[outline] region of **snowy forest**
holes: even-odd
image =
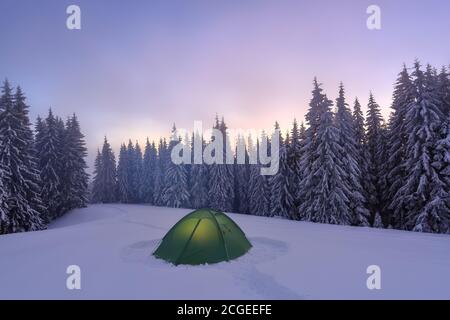
[[[51,110],[45,120],[38,117],[34,130],[29,118],[29,110],[24,93],[19,86],[14,90],[6,79],[2,87],[0,102],[0,234],[40,230],[45,229],[49,222],[73,209],[86,206],[89,198],[88,189],[88,177],[85,159],[87,152],[85,146],[84,137],[80,131],[79,123],[75,114],[64,121],[61,118],[54,116]]]
[[[204,145],[209,138],[197,135],[187,138],[172,136],[171,140],[147,141],[143,149],[139,144],[131,141],[122,145],[117,159],[107,138],[97,154],[90,191],[85,158],[87,154],[84,138],[75,114],[64,121],[50,110],[45,119],[38,117],[34,128],[28,116],[29,109],[24,94],[18,85],[15,90],[6,80],[2,85],[0,102],[0,234],[46,229],[48,223],[73,209],[85,206],[89,203],[141,203],[178,208],[195,208],[210,207],[222,211],[331,224],[385,228],[434,233],[450,233],[450,126],[450,74],[445,66],[438,70],[429,65],[422,67],[418,61],[411,68],[403,67],[395,84],[390,117],[386,122],[372,93],[369,99],[365,116],[358,98],[349,105],[343,84],[339,86],[336,101],[329,100],[318,80],[314,80],[309,109],[302,123],[294,119],[291,129],[280,136],[279,172],[272,176],[260,175],[260,165],[249,164],[249,155],[260,148],[260,138],[238,136],[236,144],[245,147],[246,164],[174,164],[170,157],[172,148],[180,142],[190,145],[198,138]],[[215,126],[226,138],[228,128],[223,118],[216,117]],[[280,129],[275,121],[274,128]]]
[[[176,165],[170,160],[171,149],[180,141],[190,146],[195,139],[201,139],[204,146],[206,137],[195,135],[190,139],[173,136],[169,142],[162,137],[157,143],[147,140],[144,151],[138,143],[122,144],[117,162],[113,151],[106,137],[96,157],[91,201],[95,203],[140,203],[179,208],[195,208],[210,207],[222,211],[271,217],[277,216],[289,219],[322,223],[406,230],[435,233],[450,233],[450,130],[449,125],[450,103],[450,77],[446,66],[438,71],[429,64],[424,69],[417,60],[411,69],[404,66],[398,76],[393,93],[392,111],[387,122],[381,117],[380,107],[371,93],[365,116],[357,98],[349,107],[343,84],[339,88],[335,103],[324,93],[320,83],[315,78],[308,112],[303,123],[294,120],[291,130],[280,137],[279,170],[275,176],[260,175],[260,165],[248,164],[248,154],[259,148],[259,138],[254,141],[248,137],[238,137],[236,144],[245,144],[247,164],[190,164]],[[214,126],[227,136],[227,126],[224,120],[217,117]]]

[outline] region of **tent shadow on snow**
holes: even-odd
[[[153,253],[154,256],[174,264],[175,265],[190,265],[211,264],[235,259],[245,254],[252,246],[246,237],[244,233],[236,223],[224,213],[210,209],[199,209],[188,214],[175,224],[164,237],[158,247]]]

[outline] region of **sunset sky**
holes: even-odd
[[[356,95],[364,105],[371,89],[382,108],[384,116],[388,117],[393,84],[404,62],[411,66],[415,58],[439,67],[450,62],[450,43],[448,36],[450,29],[450,0],[411,1],[351,0],[310,1],[256,0],[161,0],[106,1],[24,0],[0,0],[0,78],[8,78],[13,85],[20,84],[27,95],[33,121],[38,114],[45,115],[49,107],[64,118],[74,112],[78,115],[88,144],[90,166],[96,150],[106,134],[116,150],[120,143],[129,139],[144,141],[146,136],[156,140],[160,135],[168,136],[173,122],[183,128],[192,128],[194,120],[202,120],[206,126],[211,125],[216,113],[224,115],[230,128],[270,129],[276,119],[285,130],[295,117],[301,121],[308,107],[313,77],[317,76],[329,97],[336,99],[339,82],[344,81],[348,102],[352,103]],[[80,5],[82,14],[82,29],[69,31],[66,27],[66,7],[71,4]],[[369,31],[366,26],[366,8],[373,3],[381,7],[382,30]]]

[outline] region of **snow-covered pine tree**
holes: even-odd
[[[414,101],[414,86],[405,64],[397,79],[394,90],[392,107],[393,111],[390,116],[389,125],[387,133],[387,154],[384,172],[382,174],[386,181],[387,187],[383,190],[385,202],[386,201],[384,210],[388,218],[386,222],[399,228],[398,221],[396,222],[389,207],[395,195],[403,184],[406,175],[405,170],[405,160],[407,140],[408,139],[405,124],[405,120],[406,114],[409,108]]]
[[[46,207],[41,198],[41,184],[40,173],[38,167],[38,161],[36,154],[35,142],[31,123],[28,115],[29,113],[29,107],[26,102],[26,98],[20,86],[18,86],[14,97],[14,107],[17,115],[20,120],[22,126],[22,130],[18,131],[18,139],[26,142],[26,147],[23,153],[24,164],[27,168],[22,177],[28,182],[28,198],[33,209],[39,212],[45,224],[48,222],[48,215]]]
[[[100,203],[102,195],[101,194],[101,185],[100,176],[102,169],[102,154],[101,154],[99,149],[98,149],[94,164],[93,179],[91,193],[91,202],[94,203]]]
[[[308,143],[312,146],[309,150],[312,162],[305,178],[305,183],[302,183],[302,191],[304,202],[301,204],[300,209],[310,221],[324,223],[350,225],[354,219],[348,196],[350,192],[346,176],[346,165],[341,156],[343,153],[343,148],[340,144],[340,133],[335,124],[331,110],[332,102],[319,90],[314,90],[316,96],[312,99],[318,103],[314,106],[322,111],[320,118],[317,124],[315,137],[307,135],[307,139],[313,139]]]
[[[383,209],[381,182],[382,171],[383,165],[384,145],[382,128],[383,124],[383,119],[380,112],[380,108],[375,99],[372,93],[370,93],[366,121],[366,127],[367,131],[366,136],[366,142],[368,158],[368,170],[366,173],[366,179],[364,179],[365,189],[367,193],[368,208],[371,214],[371,221],[373,224],[377,211],[383,219],[382,207]]]
[[[155,170],[155,175],[154,198],[154,204],[158,206],[164,206],[163,197],[163,193],[165,186],[164,182],[165,178],[166,165],[167,161],[166,162],[167,156],[167,145],[165,139],[160,139],[158,147],[158,151],[157,164]]]
[[[302,146],[303,140],[301,134],[305,135],[305,128],[302,122],[301,126],[299,130],[297,119],[294,119],[293,124],[290,135],[290,140],[288,139],[285,144],[286,149],[287,163],[289,170],[290,174],[288,177],[289,182],[288,183],[289,193],[292,197],[292,203],[289,209],[289,215],[294,219],[299,219],[300,215],[297,209],[300,204],[299,196],[299,186],[302,179],[302,173],[300,167],[301,167],[300,163],[302,154]]]
[[[62,187],[62,183],[60,175],[62,171],[62,159],[60,133],[58,129],[58,120],[53,114],[51,108],[45,121],[45,130],[42,139],[36,140],[36,146],[39,162],[39,167],[42,184],[42,190],[41,194],[43,202],[46,203],[49,219],[52,220],[60,216],[61,203],[63,202]]]
[[[3,192],[8,192],[3,197],[4,202],[2,206],[3,210],[6,210],[6,214],[2,221],[2,233],[10,233],[28,231],[40,230],[45,228],[45,223],[44,210],[39,193],[39,188],[40,180],[33,152],[33,142],[30,138],[32,136],[27,113],[29,109],[24,102],[25,100],[21,91],[17,92],[14,99],[9,82],[6,79],[2,88],[2,94],[0,98],[0,135],[1,139],[0,148],[0,168],[3,168],[2,180],[3,184]]]
[[[87,150],[85,145],[84,136],[81,132],[80,125],[77,117],[74,113],[66,122],[65,131],[63,126],[60,125],[60,130],[64,130],[60,134],[64,134],[62,160],[62,167],[63,169],[60,175],[62,177],[63,197],[63,203],[62,214],[72,209],[86,207],[88,200],[88,181],[89,177],[86,171],[87,166],[85,159],[87,155]]]
[[[3,182],[3,178],[5,170],[5,168],[1,167],[0,168],[0,235],[3,234],[7,233],[7,228],[9,225],[8,208],[7,204],[8,190],[4,187]]]
[[[98,155],[99,159],[96,163],[96,169],[94,179],[94,188],[93,193],[95,202],[106,203],[112,203],[116,201],[117,180],[116,167],[116,163],[115,156],[108,141],[105,136],[103,147],[100,155]]]
[[[128,188],[127,188],[129,192],[127,196],[129,203],[137,203],[138,199],[138,194],[139,176],[137,170],[138,166],[137,161],[136,150],[131,140],[129,140],[127,148],[127,166]]]
[[[439,131],[440,137],[436,144],[434,152],[432,166],[438,173],[442,180],[443,184],[433,185],[432,196],[430,207],[431,210],[439,211],[432,214],[442,217],[442,223],[439,227],[439,232],[450,234],[450,114],[448,114],[446,119],[443,120]]]
[[[210,165],[209,172],[209,195],[210,205],[213,209],[230,212],[233,208],[234,200],[234,188],[233,165],[226,165],[226,152],[230,152],[225,143],[228,139],[227,128],[223,118],[220,123],[216,116],[216,122],[214,129],[219,129],[222,133],[224,145],[223,159],[222,164],[215,163]]]
[[[135,176],[136,174],[134,181],[135,185],[134,187],[136,191],[135,199],[134,203],[142,203],[142,199],[143,197],[142,193],[143,175],[143,159],[142,150],[138,142],[136,142],[134,151],[135,163],[136,168],[135,169]]]
[[[448,117],[450,113],[450,74],[446,67],[444,66],[439,74],[438,79],[438,92],[439,98],[441,101],[441,109],[444,116],[444,117]]]
[[[122,203],[129,203],[129,199],[128,197],[130,193],[129,189],[128,172],[128,154],[126,145],[122,144],[120,148],[118,164],[117,169],[117,193],[118,201]]]
[[[200,164],[195,164],[194,161],[191,167],[190,178],[190,184],[191,204],[194,209],[204,208],[208,206],[208,182],[209,178],[208,173],[208,165],[204,163]],[[205,142],[203,138],[198,131],[194,135],[192,143],[192,149],[194,149],[194,145],[198,145],[202,146],[202,155],[205,146]]]
[[[439,152],[448,158],[448,150],[443,149],[439,150],[438,143],[441,137],[441,128],[443,116],[439,103],[439,98],[436,88],[436,78],[433,74],[430,66],[425,73],[421,69],[420,63],[416,60],[412,74],[415,88],[415,100],[406,114],[405,127],[408,134],[405,169],[407,175],[403,185],[396,194],[392,206],[396,217],[403,229],[425,232],[448,232],[448,208],[449,200],[448,181],[442,169],[442,164],[437,157]]]
[[[290,178],[293,174],[288,163],[288,136],[285,142],[280,132],[279,140],[280,142],[278,163],[279,161],[279,171],[274,175],[269,177],[270,181],[270,216],[280,216],[286,218],[292,219],[292,209],[294,201],[294,197],[291,193],[290,182]],[[275,130],[280,130],[278,122],[275,125]]]
[[[142,200],[145,203],[153,204],[154,198],[155,173],[157,162],[157,152],[156,147],[154,142],[150,143],[149,139],[147,138],[145,150],[143,159],[142,180],[141,190]]]
[[[171,160],[170,155],[174,147],[179,143],[183,143],[180,137],[177,136],[177,131],[174,124],[172,131],[171,142],[170,140],[168,151],[169,156],[169,160],[167,164],[165,175],[165,188],[163,194],[163,200],[165,205],[169,207],[179,208],[184,207],[190,207],[190,197],[187,173],[184,165],[180,164],[176,164]]]
[[[249,203],[250,199],[249,190],[249,181],[250,173],[249,156],[246,142],[245,141],[245,137],[240,133],[237,138],[236,153],[236,159],[235,176],[234,174],[235,182],[235,200],[234,211],[244,214],[249,214]],[[240,159],[237,158],[239,152]]]
[[[352,210],[353,219],[352,224],[363,226],[368,226],[370,213],[366,207],[366,200],[362,185],[363,178],[359,160],[359,148],[356,132],[356,126],[351,112],[345,100],[345,93],[343,84],[341,82],[339,89],[339,95],[336,101],[336,111],[335,120],[338,131],[338,137],[343,153],[339,156],[344,164],[344,177],[347,187],[343,189],[350,191],[346,196],[349,200],[348,204]]]
[[[265,216],[270,216],[270,202],[269,191],[270,193],[267,177],[261,174],[261,164],[251,164],[250,167],[249,190],[250,198],[250,212],[252,215]],[[260,144],[259,139],[257,139],[256,150],[259,156],[259,152]],[[261,139],[266,139],[263,135]],[[249,152],[253,152],[250,149]]]
[[[298,213],[298,218],[307,221],[312,221],[316,219],[314,216],[316,210],[310,206],[313,199],[312,189],[311,188],[317,184],[317,177],[314,177],[313,166],[318,148],[318,128],[323,114],[329,112],[329,109],[332,103],[326,96],[316,78],[314,78],[313,85],[312,98],[310,102],[308,111],[305,117],[308,127],[305,132],[301,145],[301,154],[299,171],[301,174],[301,180],[297,188],[297,201],[299,206]]]
[[[377,212],[375,216],[374,222],[373,224],[373,228],[384,228],[384,227],[380,214]]]

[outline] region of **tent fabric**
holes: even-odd
[[[195,265],[232,260],[243,255],[251,248],[251,244],[246,237],[244,233],[235,222],[224,213],[210,209],[201,209],[192,212],[184,217],[172,227],[162,240],[159,246],[153,254],[155,257],[163,259],[176,265],[182,264]]]

